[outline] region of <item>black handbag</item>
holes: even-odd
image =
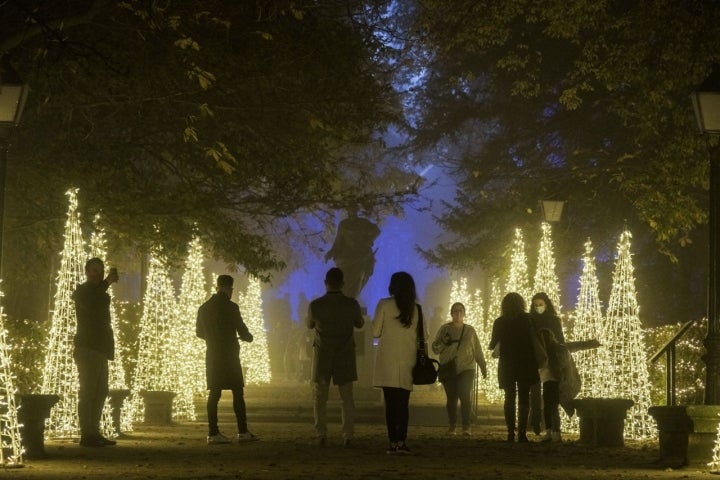
[[[422,309],[418,304],[418,317],[417,334],[418,342],[416,356],[416,362],[412,370],[413,384],[418,385],[427,385],[436,383],[438,375],[437,366],[439,363],[435,360],[427,357],[424,333]]]
[[[455,357],[453,357],[450,361],[439,365],[438,372],[438,379],[441,383],[445,383],[454,379],[457,375]],[[464,324],[461,331],[460,339],[457,342],[456,350],[458,349],[464,333]]]

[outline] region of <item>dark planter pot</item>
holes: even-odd
[[[573,404],[580,421],[580,443],[601,446],[624,446],[624,424],[627,414],[627,410],[633,406],[634,402],[630,399],[612,398],[585,398],[574,400]]]
[[[172,409],[173,399],[177,393],[166,391],[141,391],[140,394],[144,401],[144,424],[149,425],[172,425]]]
[[[20,432],[23,446],[25,450],[25,457],[30,459],[45,457],[44,440],[45,423],[47,418],[49,418],[52,407],[59,401],[60,397],[54,394],[16,394],[16,402],[18,406],[18,419],[21,424]]]
[[[675,468],[682,466],[707,467],[707,463],[712,460],[712,453],[717,433],[720,410],[720,406],[712,405],[689,405],[685,406],[654,406],[649,408],[648,412],[655,420],[658,427],[659,437],[660,457],[659,461],[663,465]]]

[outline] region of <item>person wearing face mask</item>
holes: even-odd
[[[539,367],[540,380],[542,385],[542,394],[540,398],[540,388],[531,389],[531,410],[529,422],[538,433],[540,429],[539,424],[540,416],[540,399],[542,399],[542,414],[544,419],[546,431],[543,441],[553,441],[557,442],[561,440],[560,432],[559,399],[559,378],[553,365],[547,364]],[[546,337],[551,338],[554,344],[564,344],[565,340],[560,319],[557,314],[551,300],[545,292],[539,292],[533,296],[530,316],[535,332],[547,332]]]

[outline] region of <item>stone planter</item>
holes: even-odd
[[[141,391],[140,394],[144,401],[144,424],[151,425],[172,425],[172,407],[173,399],[177,393],[166,391]]]
[[[649,408],[648,412],[656,421],[659,433],[660,461],[663,465],[676,468],[682,466],[691,466],[707,468],[707,463],[712,460],[712,453],[720,419],[720,406],[712,405],[690,405],[686,406],[654,406]]]
[[[112,412],[112,422],[114,433],[119,436],[122,433],[120,423],[122,408],[124,401],[130,394],[130,389],[114,389],[109,391],[108,396]]]
[[[609,398],[585,398],[574,400],[575,409],[580,421],[580,443],[601,446],[624,446],[624,422],[627,415],[627,410],[635,404],[631,399]]]
[[[29,459],[45,457],[44,440],[45,423],[47,418],[49,418],[51,409],[59,400],[60,396],[52,394],[16,394],[16,401],[18,408],[18,421],[23,425],[20,429],[22,444],[25,450],[24,456]]]

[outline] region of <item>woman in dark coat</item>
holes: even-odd
[[[539,381],[538,368],[533,346],[533,337],[534,333],[524,300],[520,294],[512,292],[503,297],[501,308],[502,316],[494,321],[489,349],[493,351],[499,343],[499,352],[498,373],[499,387],[505,391],[504,412],[508,432],[507,439],[510,443],[515,441],[516,406],[516,395],[519,415],[517,429],[519,442],[528,442],[526,433],[529,409],[529,394],[530,386]]]

